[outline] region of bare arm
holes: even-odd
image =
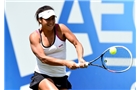
[[[69,27],[68,29],[65,25],[61,24],[60,25],[60,26],[64,35],[68,41],[69,41],[73,44],[76,49],[79,62],[81,63],[85,63],[85,59],[84,61],[83,56],[84,50],[82,44],[80,43],[76,37],[69,29]]]
[[[40,35],[39,37],[38,33],[35,32],[33,33],[29,36],[30,44],[30,46],[32,51],[39,60],[43,63],[57,66],[66,66],[71,69],[73,69],[77,68],[77,67],[74,62],[66,60],[59,59],[48,56],[46,56],[42,47],[40,44]]]

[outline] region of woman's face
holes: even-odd
[[[55,16],[52,16],[47,19],[43,19],[41,20],[42,28],[47,28],[45,29],[52,30],[54,28],[55,24]]]

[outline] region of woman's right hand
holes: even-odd
[[[70,69],[75,69],[79,68],[79,65],[73,61],[71,60],[65,60],[66,62],[65,61],[65,66],[69,68]]]

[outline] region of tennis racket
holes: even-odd
[[[100,67],[110,72],[116,73],[120,73],[125,72],[130,69],[133,63],[133,59],[132,54],[130,50],[124,46],[114,46],[107,48],[101,55],[93,60],[92,60],[88,62],[87,61],[87,66],[95,66]],[[111,48],[115,48],[117,52],[115,54],[111,54],[110,51]],[[96,61],[99,60],[100,60],[101,63],[99,64],[95,64],[95,60]]]

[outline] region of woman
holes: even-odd
[[[37,20],[42,27],[30,34],[29,38],[32,51],[36,57],[37,63],[35,69],[34,75],[30,84],[30,88],[31,88],[34,90],[64,90],[71,89],[71,85],[67,78],[68,77],[66,74],[66,67],[70,68],[68,69],[73,69],[82,68],[86,67],[86,63],[84,59],[83,58],[83,48],[81,44],[77,39],[74,34],[70,31],[68,27],[67,27],[63,24],[55,24],[55,18],[56,16],[53,8],[49,6],[46,5],[46,6],[41,7],[37,10],[35,15]],[[65,60],[66,58],[66,40],[70,41],[75,47],[80,65],[77,65],[74,61],[70,60]]]

